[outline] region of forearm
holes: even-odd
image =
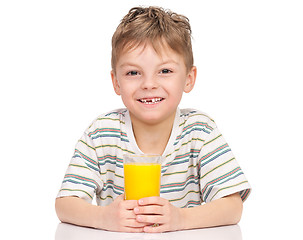
[[[57,198],[56,201],[56,210],[58,218],[63,222],[70,223],[77,225],[91,227],[97,227],[97,219],[101,217],[102,215],[102,211],[101,207],[90,204],[85,201],[84,200],[77,197],[63,197],[61,198]]]
[[[183,225],[183,229],[188,229],[210,227],[226,225],[237,224],[240,220],[242,213],[242,206],[243,208],[242,201],[240,195],[238,193],[219,199],[218,199],[203,205],[197,207],[191,208],[182,209],[183,219],[184,220]]]

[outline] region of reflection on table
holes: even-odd
[[[83,227],[76,226],[70,224],[60,223],[57,228],[55,240],[96,240],[149,240],[187,240],[185,239],[196,240],[242,240],[241,231],[239,225],[235,225],[219,227],[212,228],[200,229],[181,231],[161,233],[125,233],[106,231],[102,230]]]

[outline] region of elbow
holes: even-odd
[[[238,224],[240,221],[242,216],[243,206],[243,202],[239,194],[237,193],[230,195],[227,197],[226,198],[227,202],[226,203],[226,211],[227,209],[226,216],[226,224],[229,225]]]
[[[60,201],[58,197],[55,201],[55,209],[57,216],[60,221],[62,221],[60,218],[61,214],[60,216]]]
[[[63,208],[65,208],[61,205],[63,205],[63,198],[57,198],[55,201],[55,208],[58,219],[62,222],[64,222],[63,212]]]
[[[242,211],[240,212],[235,213],[231,222],[231,224],[238,224],[240,222],[242,215]]]
[[[240,222],[242,215],[243,207],[243,203],[241,198],[240,197],[235,199],[234,198],[233,210],[233,214],[231,214],[232,218],[231,219],[231,224],[238,224]]]

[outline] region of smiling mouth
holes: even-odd
[[[160,102],[164,100],[164,98],[156,97],[158,98],[146,98],[138,99],[139,102],[146,104],[155,104]]]

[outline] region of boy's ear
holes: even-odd
[[[111,72],[112,83],[114,88],[114,90],[117,95],[121,95],[119,82],[118,81],[115,74],[113,70]]]
[[[195,84],[197,72],[197,69],[194,65],[190,70],[187,75],[186,83],[185,84],[184,91],[185,93],[189,93],[193,88]]]

